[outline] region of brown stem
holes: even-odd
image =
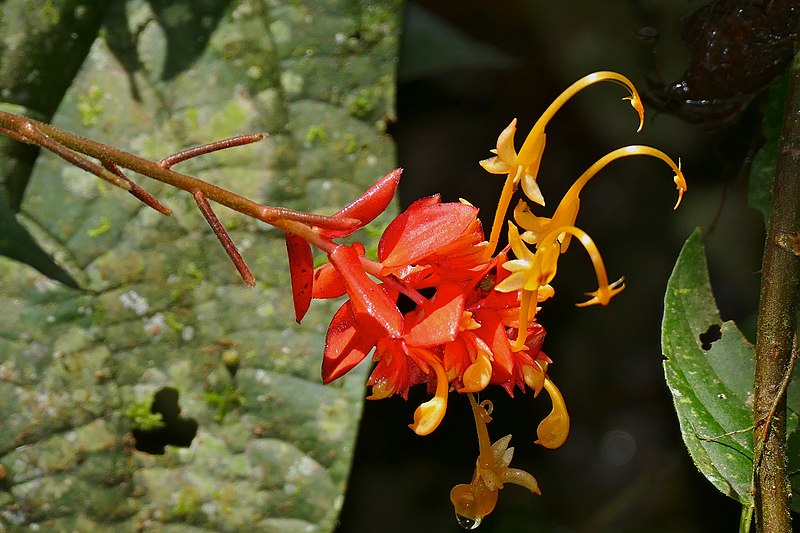
[[[168,169],[176,164],[198,156],[233,147],[240,146],[256,142],[261,140],[268,136],[266,133],[259,134],[241,135],[200,146],[187,149],[171,155],[159,161],[159,165]]]
[[[9,129],[16,134],[15,138],[24,142],[37,145],[50,151],[74,165],[101,178],[108,182],[125,190],[130,190],[130,182],[90,161],[51,138],[37,127],[39,122],[0,111],[0,115],[8,115],[14,119],[23,119],[14,121],[9,124],[0,124],[3,131]]]
[[[169,208],[165,206],[157,199],[152,195],[132,181],[115,165],[109,162],[102,162],[103,167],[129,183],[130,187],[129,193],[153,209],[166,216],[170,216],[172,212]]]
[[[196,178],[176,172],[157,163],[118,149],[22,116],[0,111],[0,129],[9,129],[25,137],[31,142],[54,152],[84,169],[125,189],[130,190],[130,184],[110,172],[72,152],[76,152],[103,161],[112,162],[120,167],[128,169],[148,177],[194,194],[199,191],[208,199],[241,213],[269,224],[279,220],[293,220],[309,225],[328,229],[349,230],[359,226],[359,220],[346,217],[331,217],[300,212],[278,207],[266,206],[239,195]],[[74,162],[68,157],[77,158]]]
[[[756,348],[755,377],[754,419],[757,426],[765,425],[764,431],[754,431],[754,477],[753,482],[756,523],[758,532],[783,533],[792,531],[789,503],[792,494],[787,471],[786,426],[787,413],[785,391],[781,385],[791,367],[793,338],[797,327],[795,321],[800,283],[800,257],[784,245],[797,235],[800,221],[800,72],[800,54],[795,57],[790,75],[781,135],[781,147],[778,156],[772,194],[773,201],[764,250]]]
[[[250,286],[255,286],[255,280],[251,272],[245,263],[235,244],[221,222],[213,211],[209,203],[201,191],[197,191],[193,195],[197,205],[203,215],[209,224],[239,273],[243,281]]]

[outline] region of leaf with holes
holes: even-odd
[[[667,384],[671,392],[683,439],[697,468],[723,493],[745,504],[749,504],[752,473],[753,439],[752,422],[753,370],[753,348],[731,321],[722,322],[711,291],[700,233],[697,229],[685,243],[668,283],[662,327],[662,347],[665,357],[664,366]]]
[[[284,238],[280,232],[224,209],[217,212],[258,279],[256,288],[244,286],[188,194],[131,176],[175,212],[168,219],[94,178],[46,154],[39,157],[20,210],[26,228],[86,290],[68,289],[19,262],[0,257],[0,514],[0,531],[38,528],[54,531],[154,530],[323,532],[332,530],[341,504],[362,405],[367,368],[357,369],[329,387],[321,384],[320,371],[325,331],[338,303],[314,301],[301,327],[295,324]],[[131,0],[108,12],[105,28],[128,29],[97,40],[54,120],[55,124],[155,160],[181,149],[238,134],[265,131],[272,136],[260,143],[181,163],[177,169],[262,202],[315,212],[334,213],[394,167],[394,146],[382,130],[392,110],[399,2],[388,0],[365,4],[333,0],[310,4],[252,0],[235,1],[229,10],[192,18],[190,1],[174,2],[170,9],[156,12],[143,0]],[[175,20],[204,25],[191,35],[202,35],[205,46],[183,49],[180,39],[165,38]]]

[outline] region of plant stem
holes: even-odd
[[[104,163],[112,163],[118,167],[125,168],[193,194],[201,191],[205,198],[241,213],[269,224],[281,219],[294,220],[310,225],[333,229],[351,229],[359,223],[354,219],[309,214],[278,207],[266,206],[196,178],[176,172],[165,166],[173,164],[210,151],[209,146],[226,148],[240,145],[236,137],[223,147],[224,141],[182,152],[164,159],[164,165],[143,158],[103,143],[97,142],[26,117],[0,111],[0,134],[9,135],[16,139],[43,147],[66,159],[77,166],[126,190],[130,190],[131,182],[122,179],[114,173],[77,155],[82,154],[99,160]],[[244,136],[254,140],[263,136]]]
[[[800,283],[800,257],[792,244],[797,239],[800,226],[800,53],[792,64],[784,112],[781,141],[772,193],[773,202],[768,226],[763,259],[756,348],[754,418],[757,429],[754,434],[754,474],[753,485],[757,531],[773,533],[791,532],[792,528],[789,506],[791,491],[787,470],[786,427],[787,413],[784,382],[791,369],[793,340],[797,326],[795,321]]]

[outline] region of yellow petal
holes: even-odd
[[[516,272],[503,280],[502,282],[495,286],[495,290],[499,292],[512,292],[521,289],[525,284],[528,277],[527,270],[524,271]]]
[[[446,411],[447,403],[446,395],[442,396],[437,395],[430,400],[422,404],[415,410],[414,417],[414,422],[408,426],[417,434],[421,436],[427,435],[434,431],[441,422]]]
[[[502,481],[505,483],[510,483],[522,486],[523,487],[538,495],[542,495],[539,488],[538,483],[534,476],[527,472],[516,468],[508,468],[503,471]]]
[[[514,219],[520,227],[531,233],[536,237],[542,237],[551,223],[551,219],[547,217],[542,217],[534,215],[527,203],[520,200],[514,210]],[[537,240],[528,238],[522,239],[531,244],[535,244]]]
[[[372,394],[365,399],[374,400],[383,399],[391,396],[394,392],[394,386],[389,380],[384,378],[372,385]]]
[[[534,365],[526,365],[522,367],[524,382],[525,380],[526,385],[534,391],[534,396],[538,396],[544,385],[545,378],[545,374],[543,370],[539,365],[537,361]]]
[[[536,175],[526,172],[522,178],[521,183],[523,191],[530,200],[542,206],[545,206],[545,201],[538,184]]]
[[[497,157],[502,161],[510,165],[517,166],[517,154],[514,145],[514,138],[516,130],[517,119],[515,117],[511,122],[500,134],[497,141]]]
[[[490,158],[479,161],[480,166],[484,168],[488,172],[494,174],[507,174],[511,171],[511,167],[506,163],[502,161],[499,157],[495,156]]]
[[[544,386],[551,399],[553,407],[549,415],[541,422],[537,428],[537,434],[538,438],[535,443],[547,448],[552,449],[560,447],[565,441],[569,432],[569,416],[562,396],[560,392],[553,382],[549,379],[545,377]]]
[[[416,433],[421,436],[427,435],[434,431],[441,422],[445,414],[447,406],[448,386],[448,380],[444,369],[435,356],[424,352],[420,354],[428,364],[435,372],[437,381],[437,385],[434,398],[422,404],[415,410],[414,417],[414,422],[408,426]]]
[[[479,392],[486,388],[491,378],[492,372],[491,362],[485,350],[479,349],[476,360],[465,370],[462,378],[464,386],[459,392]]]

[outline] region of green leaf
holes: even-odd
[[[301,327],[294,323],[285,248],[281,233],[228,210],[216,209],[258,280],[256,288],[244,286],[188,194],[131,176],[173,210],[173,217],[165,218],[125,194],[47,154],[39,157],[21,208],[26,227],[88,291],[77,291],[57,284],[27,266],[0,257],[0,462],[6,474],[0,482],[0,530],[38,527],[52,531],[332,531],[342,502],[364,396],[365,364],[330,386],[322,386],[319,375],[326,328],[338,302],[314,302]],[[313,4],[240,0],[215,21],[203,53],[191,49],[192,61],[169,60],[182,67],[168,81],[161,78],[170,53],[164,29],[146,2],[136,0],[108,16],[127,16],[106,27],[129,26],[142,67],[131,74],[101,39],[97,41],[55,119],[55,125],[156,160],[183,148],[242,133],[269,131],[266,141],[181,163],[177,169],[268,204],[333,213],[393,167],[394,147],[382,129],[392,112],[399,2],[321,1]],[[134,449],[145,436],[167,446],[165,455],[152,455]]]
[[[33,4],[25,0],[3,0],[0,7],[0,110],[21,114],[38,120],[49,121],[73,80],[98,32],[108,0],[93,2],[91,9],[81,2],[74,0],[50,0]],[[40,246],[16,217],[39,148],[0,136],[0,254],[28,264],[48,276],[75,288],[77,284]]]
[[[752,476],[753,438],[752,404],[753,392],[753,348],[731,321],[722,322],[716,307],[710,285],[700,232],[696,230],[685,243],[668,283],[662,327],[662,349],[666,358],[664,365],[666,378],[679,420],[682,437],[697,468],[721,492],[747,505],[751,504],[750,488]]]

